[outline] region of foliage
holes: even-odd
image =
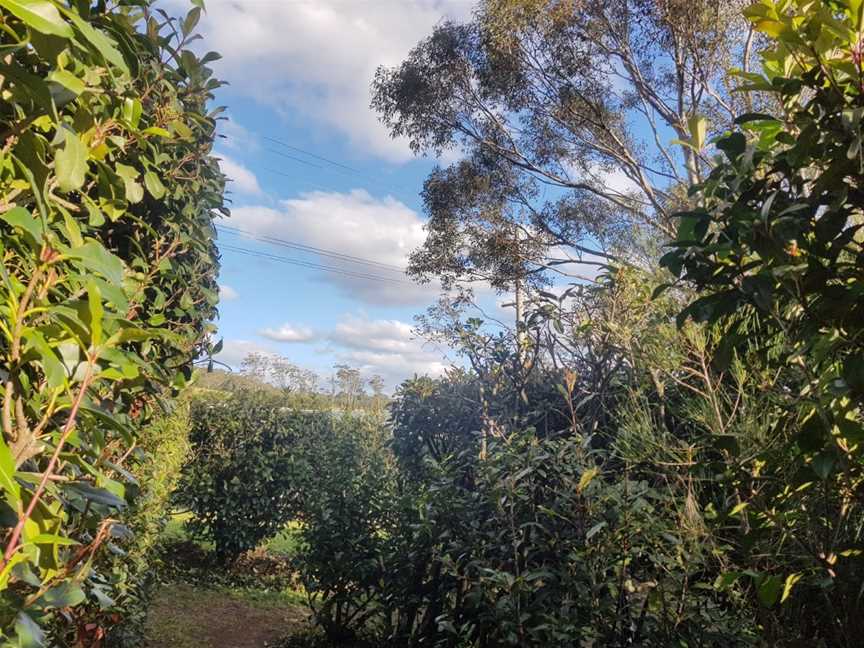
[[[298,492],[293,477],[295,457],[294,447],[300,437],[320,427],[327,428],[328,413],[302,413],[290,410],[280,397],[254,392],[235,392],[226,397],[220,394],[203,394],[193,399],[191,440],[193,447],[192,458],[184,468],[182,481],[175,498],[176,506],[193,512],[194,516],[187,525],[194,535],[214,541],[218,560],[227,564],[279,532],[290,519]]]
[[[347,415],[328,419],[328,424],[307,428],[296,448],[295,488],[299,491],[297,514],[302,542],[295,560],[317,621],[331,638],[338,640],[352,639],[365,629],[371,618],[380,615],[391,565],[384,561],[389,558],[392,544],[400,538],[394,505],[399,499],[395,486],[392,456],[385,451],[386,431],[374,416]]]
[[[134,478],[124,465],[143,425],[147,425],[170,387],[182,386],[215,310],[217,262],[211,218],[222,206],[224,179],[211,153],[216,115],[206,111],[213,90],[219,86],[206,66],[217,54],[199,58],[186,48],[202,10],[195,7],[182,22],[153,12],[148,2],[91,3],[48,0],[1,0],[0,39],[4,54],[0,67],[0,231],[0,355],[2,359],[2,441],[0,445],[0,486],[3,492],[4,551],[0,564],[0,628],[11,645],[43,645],[47,640],[38,624],[61,611],[80,646],[98,640],[105,630],[98,624],[79,623],[85,599],[100,607],[110,577],[93,562],[100,548],[128,532],[116,521]]]
[[[189,436],[191,427],[189,394],[185,394],[176,401],[173,411],[158,417],[141,431],[139,438],[141,454],[132,469],[139,483],[137,493],[133,495],[127,523],[133,534],[133,540],[124,546],[125,554],[113,558],[115,578],[125,580],[123,589],[114,606],[106,611],[118,611],[124,616],[120,626],[108,632],[109,641],[119,646],[137,646],[141,644],[148,600],[153,586],[156,548],[169,517],[171,497],[179,482],[182,469],[191,450]]]
[[[463,154],[447,168],[437,168],[428,176],[423,193],[428,235],[410,259],[410,273],[422,280],[438,279],[448,284],[483,279],[502,290],[512,288],[517,281],[542,285],[552,270],[566,272],[574,257],[591,264],[652,254],[656,241],[675,235],[671,214],[682,206],[685,183],[700,179],[703,168],[700,155],[709,122],[720,130],[737,115],[737,108],[759,99],[730,94],[728,67],[748,64],[751,44],[737,1],[547,0],[481,0],[467,23],[443,22],[395,68],[379,68],[373,86],[373,105],[393,135],[407,138],[416,153],[431,154],[453,149]]]
[[[678,316],[708,323],[721,330],[724,337],[713,360],[722,367],[749,346],[758,349],[753,360],[778,375],[775,434],[778,451],[737,466],[751,531],[749,541],[754,558],[770,577],[786,584],[782,594],[790,618],[797,618],[801,634],[842,646],[853,646],[864,631],[859,585],[864,571],[861,550],[864,420],[864,241],[861,208],[862,160],[860,122],[863,113],[861,48],[862,6],[860,2],[773,2],[766,0],[747,9],[746,15],[770,42],[763,54],[763,74],[746,75],[747,84],[775,95],[782,110],[774,114],[746,114],[738,120],[742,127],[716,141],[723,155],[706,181],[692,188],[700,207],[681,216],[675,249],[664,257],[663,264],[701,292]],[[758,561],[758,554],[788,545],[781,562]],[[818,615],[805,612],[815,606],[828,606],[834,625],[826,628]]]

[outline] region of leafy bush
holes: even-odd
[[[760,597],[770,603],[782,600],[785,606],[771,629],[782,637],[806,637],[839,646],[855,646],[864,632],[864,602],[860,596],[864,510],[860,496],[864,478],[864,243],[861,203],[864,157],[861,146],[862,90],[861,46],[862,6],[860,2],[793,3],[764,0],[745,11],[757,30],[764,34],[768,47],[762,53],[764,73],[747,75],[747,83],[775,97],[776,114],[744,114],[738,121],[742,128],[724,136],[715,145],[723,153],[707,180],[691,189],[700,207],[681,215],[677,242],[662,263],[700,293],[678,316],[710,324],[723,336],[713,360],[722,367],[748,351],[750,363],[774,375],[774,450],[736,466],[747,529],[747,562],[763,584]],[[830,610],[831,624],[825,623],[824,609]],[[727,575],[729,580],[745,577],[739,572]]]
[[[155,575],[156,561],[156,544],[164,529],[170,513],[170,499],[181,479],[181,472],[191,450],[189,436],[191,427],[189,394],[185,394],[175,402],[173,411],[158,417],[141,431],[139,438],[141,452],[132,469],[139,483],[137,491],[132,497],[127,523],[134,536],[131,542],[124,544],[125,555],[114,559],[116,577],[124,579],[125,586],[116,599],[116,604],[109,612],[118,611],[123,617],[119,627],[109,631],[108,636],[113,645],[132,646],[141,645],[150,589]]]
[[[212,222],[214,210],[223,209],[224,179],[211,152],[215,123],[206,106],[218,84],[205,65],[215,54],[199,59],[186,48],[201,12],[197,7],[182,21],[164,19],[143,0],[113,3],[2,0],[0,107],[0,257],[0,354],[2,358],[2,441],[0,445],[0,486],[4,496],[2,524],[7,528],[0,568],[0,627],[6,639],[25,645],[42,645],[47,639],[37,623],[54,618],[59,609],[81,645],[99,640],[106,630],[77,618],[86,599],[101,607],[110,576],[100,573],[93,556],[126,532],[117,522],[132,477],[124,465],[142,427],[147,425],[172,386],[182,386],[215,311],[217,260]]]
[[[287,408],[281,396],[257,392],[238,391],[228,394],[208,393],[196,395],[192,404],[191,459],[184,468],[182,481],[175,494],[176,505],[195,514],[187,525],[194,535],[214,541],[219,562],[228,563],[277,533],[291,520],[299,491],[294,476],[298,459],[296,448],[299,438],[318,429],[329,429],[327,413],[300,413]]]
[[[399,498],[396,488],[393,457],[384,447],[389,435],[374,416],[345,415],[340,418],[328,417],[325,424],[307,428],[295,448],[297,458],[294,487],[298,492],[296,516],[300,526],[301,545],[295,559],[317,620],[332,640],[356,639],[358,635],[368,634],[369,626],[379,618],[387,599],[395,595],[385,587],[392,579],[390,558],[396,541],[402,537],[397,514]]]

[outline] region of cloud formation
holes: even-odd
[[[318,338],[314,330],[308,327],[294,325],[290,323],[286,323],[277,328],[267,328],[257,331],[259,335],[273,341],[288,343],[298,343],[309,342]]]
[[[249,195],[257,195],[263,193],[254,173],[240,163],[223,154],[218,153],[220,167],[222,171],[229,179],[228,190],[237,193]]]
[[[343,0],[275,1],[261,2],[210,0],[200,30],[205,34],[208,48],[218,51],[225,57],[214,65],[219,76],[227,80],[236,91],[284,113],[309,118],[324,127],[334,128],[346,135],[358,150],[369,151],[391,161],[405,161],[412,156],[405,141],[393,141],[370,108],[370,84],[378,65],[398,65],[415,44],[430,33],[433,27],[444,18],[467,19],[473,3],[463,0],[377,0],[373,2],[347,2]]]
[[[230,366],[236,371],[240,368],[242,361],[251,353],[256,353],[273,354],[274,350],[271,348],[254,341],[239,339],[224,339],[221,352],[214,356],[215,359]]]
[[[335,272],[319,272],[319,279],[336,286],[346,295],[372,305],[422,305],[430,303],[439,291],[438,285],[419,285],[411,281],[404,273],[409,253],[422,244],[425,237],[423,222],[418,214],[393,197],[375,198],[364,190],[356,189],[347,193],[317,191],[303,194],[298,198],[281,201],[276,208],[262,205],[232,208],[232,217],[224,224],[260,236],[268,236],[338,253],[337,257],[293,250],[267,249],[268,253],[284,254],[293,258],[300,258],[333,268]]]
[[[225,284],[219,284],[219,296],[221,301],[231,301],[239,298],[239,294],[234,288],[229,285]]]
[[[391,389],[403,380],[416,374],[423,375],[440,376],[451,364],[443,351],[415,335],[411,325],[398,320],[371,319],[363,315],[348,315],[344,317],[327,337],[334,346],[333,353],[340,360],[358,368],[366,375],[380,374]]]

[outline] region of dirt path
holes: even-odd
[[[266,648],[295,629],[306,626],[308,617],[308,609],[301,605],[294,605],[272,598],[241,595],[231,591],[216,589],[201,589],[185,584],[164,586],[157,594],[149,611],[147,625],[147,648]]]

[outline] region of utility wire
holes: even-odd
[[[360,175],[365,175],[362,171],[325,157],[319,155],[307,150],[288,144],[287,143],[272,137],[262,135],[263,139],[308,156],[344,169]]]
[[[313,263],[258,251],[231,245],[223,244],[219,246],[220,250],[225,250],[249,256],[261,258],[296,266],[334,273],[350,277],[385,283],[404,284],[411,285],[410,281],[356,272],[349,271],[342,269]]]
[[[266,150],[274,154],[306,165],[317,169],[324,170],[323,166],[313,163],[272,148],[267,148]]]
[[[292,249],[308,252],[335,259],[405,273],[407,268],[342,253],[336,251],[328,250],[291,241],[267,235],[261,235],[228,225],[218,224],[217,229],[233,235],[241,235],[258,241]]]
[[[295,146],[281,140],[269,136],[259,135],[262,139],[328,164],[337,168],[332,170],[345,174],[357,176],[395,193],[408,192],[412,195],[412,199],[416,197],[417,192],[416,188],[410,188],[406,186],[391,185],[381,181],[381,179],[365,173],[358,169],[300,147]],[[268,152],[290,160],[320,170],[327,170],[326,167],[304,159],[267,146],[265,150]],[[290,177],[295,177],[288,174],[280,173],[276,171],[268,169],[269,171]],[[228,135],[220,134],[224,139],[232,138]]]

